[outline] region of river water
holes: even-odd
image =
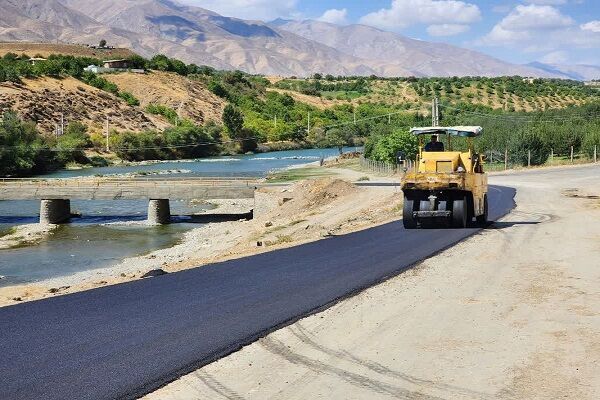
[[[186,201],[171,201],[174,224],[158,227],[145,226],[142,222],[146,219],[147,201],[130,200],[108,201],[82,201],[72,200],[71,211],[81,214],[81,218],[74,218],[71,223],[62,226],[45,240],[35,245],[12,249],[0,250],[0,286],[31,282],[109,266],[125,258],[145,254],[158,249],[170,247],[178,242],[186,231],[199,225],[187,222],[186,216],[205,209],[208,205],[190,203]],[[338,149],[308,149],[229,157],[219,157],[195,160],[150,163],[142,165],[107,167],[60,171],[44,176],[44,178],[61,178],[101,176],[129,176],[133,174],[167,179],[171,177],[235,177],[262,178],[272,171],[319,160],[322,157],[330,157],[338,154]],[[16,225],[39,222],[39,201],[0,201],[0,235]]]

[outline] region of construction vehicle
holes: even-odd
[[[411,134],[419,136],[419,153],[413,169],[407,170],[401,185],[404,195],[403,224],[406,229],[450,227],[455,228],[465,228],[472,225],[475,219],[478,225],[486,225],[488,218],[488,190],[487,177],[483,169],[485,156],[475,153],[472,139],[484,133],[481,127],[456,126],[458,127],[428,127],[411,129]],[[452,142],[455,137],[467,138],[468,152],[452,151]],[[432,143],[428,146],[423,147],[423,138],[426,134],[432,136]],[[436,139],[445,134],[447,150]]]

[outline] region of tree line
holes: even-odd
[[[391,105],[379,102],[363,102],[340,104],[323,109],[296,100],[290,95],[268,90],[273,85],[264,77],[236,71],[219,71],[209,67],[190,64],[158,54],[150,59],[134,56],[128,59],[131,68],[172,72],[204,83],[209,90],[227,102],[220,124],[211,123],[203,126],[179,118],[176,111],[164,105],[147,106],[147,112],[163,116],[172,126],[163,131],[125,132],[111,131],[109,146],[119,157],[129,160],[192,158],[228,153],[255,151],[262,142],[293,142],[305,147],[340,147],[346,145],[364,145],[367,156],[384,161],[392,161],[399,149],[412,156],[416,151],[416,141],[408,133],[409,127],[427,125],[430,117],[418,112],[403,112],[408,104]],[[534,162],[541,162],[550,151],[561,152],[573,145],[576,151],[589,152],[598,142],[598,103],[537,113],[519,113],[494,109],[486,106],[459,102],[443,109],[442,122],[447,125],[472,124],[485,126],[486,134],[478,143],[480,151],[510,148],[516,155],[533,150]],[[20,175],[38,173],[61,167],[71,162],[92,163],[85,156],[85,149],[106,147],[102,135],[89,135],[85,126],[69,124],[65,135],[59,137],[40,135],[32,123],[19,120],[15,113],[6,112],[0,132],[0,174],[5,175]],[[51,56],[45,61],[32,65],[25,56],[8,54],[0,59],[0,80],[17,81],[23,77],[52,76],[71,76],[117,96],[132,106],[138,106],[140,101],[101,76],[84,71],[85,66],[102,63],[98,59],[68,56]],[[556,93],[562,89],[587,91],[582,84],[569,81],[545,80],[531,86],[518,77],[490,78],[387,78],[391,81],[405,81],[428,93],[473,84],[504,91],[533,90],[542,93]],[[370,83],[378,77],[336,77],[317,74],[311,80],[287,80],[274,86],[282,88],[289,84],[309,87],[323,91],[369,91]]]
[[[445,126],[466,125],[479,125],[484,127],[484,135],[475,141],[476,151],[486,153],[495,152],[504,154],[505,150],[515,162],[522,165],[541,165],[547,162],[551,154],[565,156],[570,154],[572,148],[574,153],[592,158],[595,150],[600,152],[600,101],[580,106],[573,106],[561,109],[532,113],[514,113],[495,110],[481,105],[477,106],[465,103],[451,108],[442,108],[441,125]],[[409,134],[406,128],[401,129],[393,129],[391,133],[375,132],[368,138],[365,148],[366,156],[379,161],[396,162],[396,154],[400,150],[413,160],[418,150],[417,138]],[[466,150],[467,142],[458,138],[453,140],[453,145],[456,150]]]

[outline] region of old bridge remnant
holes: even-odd
[[[40,223],[58,224],[68,221],[71,216],[70,201],[74,199],[81,200],[148,200],[148,222],[154,224],[164,224],[170,221],[170,200],[252,199],[256,188],[256,182],[252,180],[236,178],[223,179],[201,178],[173,179],[162,180],[156,179],[148,179],[73,178],[69,179],[0,179],[0,200],[40,200]]]

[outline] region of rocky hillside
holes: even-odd
[[[111,129],[135,131],[140,131],[148,129],[161,129],[169,126],[163,119],[144,112],[142,108],[129,106],[125,101],[111,94],[87,85],[78,80],[68,77],[61,79],[44,77],[36,79],[26,79],[20,84],[6,82],[0,84],[0,113],[10,109],[15,110],[23,119],[36,122],[40,132],[48,134],[55,132],[55,125],[60,123],[62,114],[66,125],[72,121],[78,121],[88,126],[91,132],[102,132],[108,116]]]
[[[258,74],[308,76],[318,72],[336,75],[423,76],[477,75],[492,76],[502,75],[557,76],[553,73],[532,67],[513,65],[476,52],[445,45],[413,40],[394,34],[362,26],[343,27],[311,21],[269,24],[226,17],[198,7],[185,6],[170,0],[0,0],[0,41],[37,41],[96,44],[102,38],[114,46],[130,48],[144,56],[163,53],[190,63],[209,65],[219,69],[238,69]]]
[[[134,73],[125,73],[106,75],[106,79],[116,84],[122,90],[133,94],[140,102],[141,107],[145,109],[150,104],[166,106],[177,111],[180,117],[191,120],[201,125],[209,121],[221,123],[221,118],[225,105],[225,101],[208,90],[201,82],[171,73],[155,71],[142,75]]]

